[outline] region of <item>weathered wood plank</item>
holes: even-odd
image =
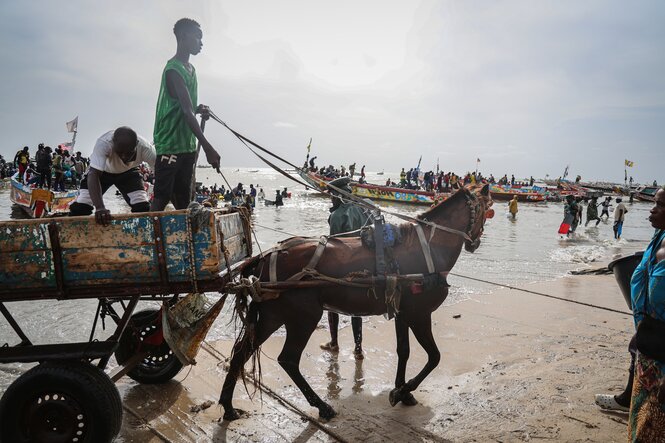
[[[32,223],[27,225],[13,224],[4,226],[0,226],[0,244],[2,247],[2,252],[8,252],[36,250],[44,250],[50,247],[47,240],[48,233],[45,225]]]
[[[63,250],[63,264],[65,285],[73,286],[106,280],[113,280],[118,283],[145,282],[154,282],[159,280],[159,272],[156,262],[156,253],[153,245],[147,246],[137,246],[133,248],[125,247],[100,247],[80,249],[71,249]]]
[[[103,247],[132,246],[154,244],[154,235],[152,218],[145,216],[138,216],[132,219],[112,220],[108,226],[101,226],[87,218],[75,218],[61,219],[57,222],[61,247],[67,249],[78,248],[95,245]]]
[[[7,252],[3,251],[0,254],[0,284],[4,285],[8,288],[12,287],[21,288],[50,287],[55,287],[55,277],[53,271],[53,265],[50,251],[29,251]]]

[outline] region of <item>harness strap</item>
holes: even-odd
[[[277,282],[277,272],[276,268],[277,262],[277,258],[279,253],[280,252],[276,251],[270,254],[269,265],[269,278],[270,282]]]
[[[415,229],[418,235],[425,260],[427,265],[428,271],[430,274],[435,273],[435,268],[434,266],[430,248],[421,225],[415,224]]]
[[[319,242],[315,251],[312,257],[308,263],[305,267],[305,269],[315,269],[326,247],[328,240],[327,236],[320,236]]]
[[[375,229],[374,230],[375,250],[376,272],[377,275],[381,275],[386,273],[386,267],[384,246],[384,232],[383,217],[375,217],[374,224]]]

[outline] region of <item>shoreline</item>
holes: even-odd
[[[390,407],[387,396],[393,384],[396,362],[394,326],[382,317],[372,317],[363,324],[366,359],[358,363],[353,357],[350,328],[340,329],[340,354],[332,356],[318,347],[329,338],[327,329],[316,329],[301,359],[302,372],[314,390],[338,412],[338,416],[327,423],[318,422],[317,411],[308,405],[297,388],[275,360],[285,338],[273,335],[262,348],[263,383],[275,394],[257,394],[251,402],[240,381],[236,389],[234,405],[251,413],[240,421],[217,423],[223,411],[216,403],[226,371],[224,358],[229,356],[232,343],[223,339],[203,346],[190,373],[187,367],[172,382],[159,386],[139,385],[124,377],[118,384],[126,406],[123,428],[117,441],[359,441],[525,441],[536,438],[570,441],[625,441],[627,415],[600,412],[594,403],[594,393],[622,392],[630,359],[626,349],[633,330],[632,317],[507,289],[498,289],[489,294],[471,295],[469,299],[439,309],[433,315],[433,330],[442,355],[440,364],[413,393],[419,405]],[[595,276],[581,275],[518,287],[625,311],[627,307],[612,275]],[[425,354],[411,335],[411,354],[406,375],[411,378],[425,363]],[[189,412],[191,407],[207,400],[215,402],[211,408],[198,413]]]

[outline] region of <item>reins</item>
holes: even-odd
[[[257,152],[250,145],[297,170],[302,169],[287,160],[265,148],[231,128],[228,124],[219,118],[214,112],[210,111],[210,118],[222,125],[241,141],[249,150],[265,163],[273,169],[296,183],[297,183],[322,194],[327,195],[329,194],[294,177]],[[354,203],[368,210],[382,212],[412,223],[423,224],[439,230],[453,234],[461,237],[465,240],[471,242],[476,241],[470,237],[469,233],[449,227],[443,226],[425,219],[419,219],[383,209],[370,202],[327,182],[327,186]]]

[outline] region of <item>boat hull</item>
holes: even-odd
[[[446,198],[449,194],[437,194],[433,192],[418,191],[400,188],[389,187],[367,184],[362,184],[355,182],[351,182],[350,185],[353,194],[363,198],[368,198],[372,200],[378,200],[402,203],[432,205],[435,201],[439,201]],[[298,172],[302,179],[311,186],[323,191],[327,191],[327,183],[329,180],[316,174],[311,173],[300,169]]]
[[[433,204],[437,195],[429,192],[419,192],[406,189],[368,185],[354,183],[350,183],[353,194],[363,198],[368,198],[374,200],[379,200],[403,203],[431,205]]]
[[[77,198],[78,190],[72,190],[64,192],[53,192],[49,190],[35,188],[34,189],[19,182],[14,175],[11,180],[10,196],[10,200],[15,204],[22,208],[31,218],[38,218],[57,215],[63,215],[69,213],[69,205]]]

